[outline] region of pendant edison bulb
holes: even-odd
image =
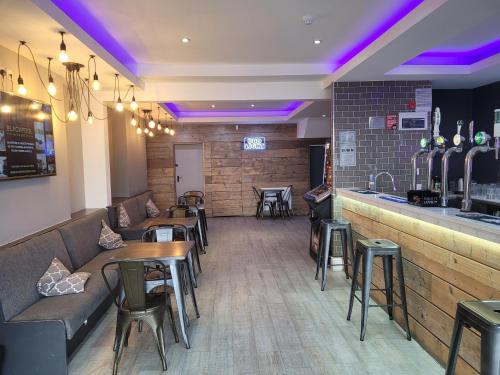
[[[175,130],[173,129],[170,130],[170,135],[173,136],[175,135]]]
[[[160,132],[162,129],[162,127],[160,123],[158,123],[157,128]]]
[[[18,85],[17,92],[19,95],[24,96],[27,94],[27,90],[25,86],[22,83]]]
[[[11,113],[12,111],[12,107],[7,104],[3,104],[0,108],[1,113]]]
[[[92,86],[93,90],[98,91],[100,90],[100,82],[98,78],[98,76],[95,72],[93,79]]]
[[[151,132],[149,132],[149,136],[152,137],[154,136],[154,134],[151,130]]]
[[[131,121],[131,125],[134,127],[138,126],[137,125],[137,120],[134,118],[136,117],[132,117]]]
[[[56,96],[55,95],[57,91],[56,87],[53,82],[49,82],[47,89],[48,93],[52,96]]]
[[[142,134],[142,130],[139,126],[136,130],[136,132],[139,136],[140,135]]]
[[[149,128],[151,128],[151,129],[155,128],[155,122],[151,119],[148,123]]]
[[[88,123],[88,124],[92,125],[93,123],[93,114],[90,112],[89,112],[87,121]]]
[[[116,102],[116,107],[115,107],[118,112],[122,112],[124,108],[123,104],[121,100],[121,98],[119,98],[117,104]]]
[[[130,104],[130,109],[131,107],[132,111],[136,111],[138,108],[138,104],[135,100],[135,98],[132,98],[132,100]]]
[[[69,61],[69,57],[66,51],[67,50],[61,49],[59,55],[59,60],[61,63],[65,63]]]
[[[69,121],[76,121],[78,117],[78,115],[74,109],[72,109],[68,112],[67,117]]]
[[[148,134],[149,133],[149,129],[147,128],[145,128],[144,131],[145,134]]]

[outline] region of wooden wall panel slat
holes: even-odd
[[[286,186],[293,184],[293,199],[294,209],[297,214],[306,214],[309,209],[301,197],[309,188],[309,166],[308,145],[313,144],[324,143],[326,140],[314,139],[296,139],[296,124],[278,124],[270,125],[262,124],[260,125],[239,125],[238,131],[232,125],[199,125],[177,126],[175,138],[163,134],[147,140],[148,178],[150,188],[155,194],[159,208],[167,208],[175,203],[174,154],[174,143],[203,143],[203,169],[206,197],[205,208],[207,216],[255,215],[256,201],[252,191],[252,186],[261,187]],[[267,151],[246,152],[241,150],[243,136],[266,136]]]

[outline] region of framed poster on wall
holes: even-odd
[[[0,181],[4,180],[56,175],[55,151],[53,125],[51,119],[51,106],[22,97],[0,92],[1,109],[0,114]]]

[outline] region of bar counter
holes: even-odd
[[[447,361],[449,345],[451,338],[457,301],[500,299],[500,226],[480,222],[455,216],[461,211],[451,208],[428,208],[412,206],[406,203],[398,203],[381,199],[379,195],[366,195],[345,189],[337,189],[337,206],[341,207],[342,217],[351,222],[355,241],[359,238],[383,238],[388,239],[400,245],[402,249],[410,325],[414,338],[444,366]],[[462,340],[459,360],[457,366],[457,374],[479,374],[480,344],[479,334],[465,328]],[[375,288],[384,288],[384,281],[381,261],[376,262],[373,273],[373,283]],[[373,291],[372,296],[378,303],[384,303],[386,297],[380,292]],[[396,308],[396,321],[401,325],[401,313]],[[399,304],[399,295],[394,298]]]

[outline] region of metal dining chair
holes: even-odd
[[[290,204],[290,200],[292,192],[293,186],[294,185],[290,185],[282,192],[280,201],[279,203],[281,207],[282,212],[287,216],[290,217],[294,215],[293,208]]]
[[[161,262],[141,259],[126,261],[114,261],[106,263],[101,269],[101,273],[110,294],[113,298],[113,301],[117,307],[117,321],[115,341],[115,352],[113,368],[113,375],[117,374],[123,348],[128,340],[131,325],[133,321],[142,322],[146,322],[150,327],[156,342],[161,359],[163,370],[167,371],[167,366],[163,325],[164,321],[165,313],[168,312],[172,329],[176,331],[173,313],[167,281],[167,271],[165,266]],[[161,293],[147,293],[146,286],[144,280],[146,263],[150,264],[154,263],[163,272],[163,278],[162,282],[163,290]],[[117,265],[119,272],[123,290],[123,298],[118,297],[111,286],[105,271],[109,267]]]

